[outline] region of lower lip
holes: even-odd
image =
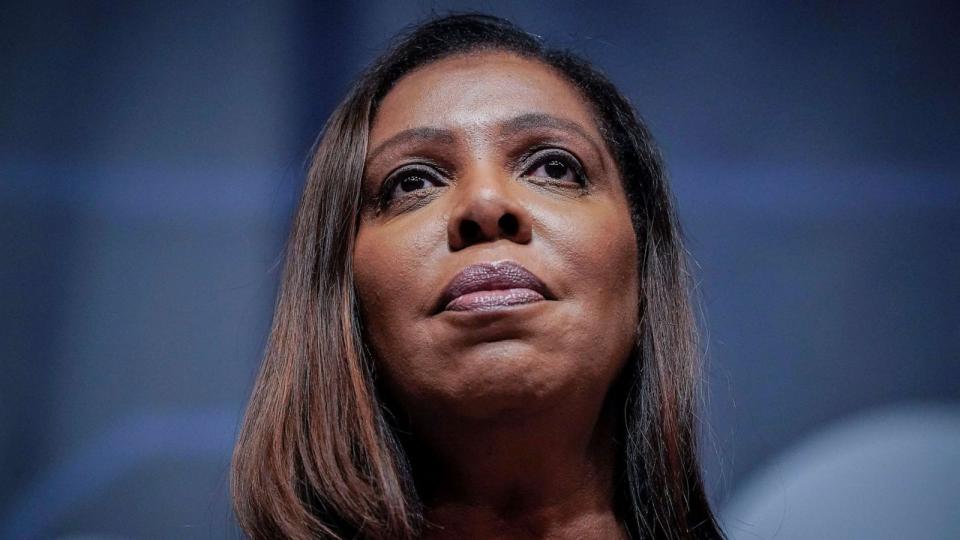
[[[447,304],[444,311],[490,311],[518,305],[528,304],[544,300],[543,295],[533,290],[525,288],[516,288],[514,289],[479,291],[462,295],[454,299]]]

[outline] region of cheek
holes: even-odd
[[[636,236],[626,209],[601,206],[583,214],[569,217],[569,222],[561,228],[564,236],[556,243],[565,252],[563,257],[570,262],[569,267],[574,273],[570,286],[587,289],[579,291],[591,304],[595,304],[606,316],[622,317],[625,313],[612,313],[611,307],[629,311],[637,311],[638,299],[638,250]]]
[[[638,251],[636,236],[627,210],[618,206],[601,205],[583,214],[566,217],[570,221],[562,228],[564,236],[556,242],[565,251],[562,255],[570,272],[568,282],[573,297],[578,298],[579,314],[577,323],[580,335],[594,336],[595,345],[615,363],[626,358],[634,344],[636,329],[639,322],[639,296]],[[605,366],[605,372],[609,368],[616,370],[618,366]]]
[[[361,227],[358,233],[353,257],[354,275],[359,306],[371,338],[375,338],[383,332],[389,332],[393,323],[398,319],[397,309],[402,305],[402,299],[398,297],[409,291],[410,273],[414,270],[406,256],[410,251],[402,237],[389,238],[379,230]]]
[[[428,299],[432,298],[430,285],[436,280],[431,272],[436,270],[432,264],[437,243],[437,228],[426,221],[412,224],[396,222],[391,224],[379,224],[359,228],[353,254],[354,278],[360,311],[364,324],[364,337],[379,358],[389,362],[392,356],[403,357],[401,347],[414,344],[421,335],[410,327],[417,322],[420,315],[428,310]]]
[[[383,283],[384,277],[381,258],[377,256],[383,249],[376,240],[375,236],[365,232],[362,227],[357,235],[353,257],[353,269],[356,292],[361,313],[366,320],[371,313],[377,314],[383,310],[384,299],[384,293],[387,289],[387,284]]]
[[[389,365],[382,365],[381,360],[386,352],[388,357],[395,344],[403,343],[403,324],[401,315],[398,311],[402,303],[398,296],[409,290],[401,285],[408,279],[406,274],[409,267],[406,261],[396,264],[389,264],[407,251],[397,239],[389,243],[378,230],[360,228],[357,237],[353,255],[354,277],[359,312],[362,320],[363,334],[362,338],[377,361],[377,371],[385,370],[388,377],[393,370]]]

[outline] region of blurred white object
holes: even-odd
[[[721,513],[721,522],[732,540],[885,539],[960,539],[960,406],[942,405],[907,406],[873,412],[844,421],[813,435],[775,459],[737,489]]]

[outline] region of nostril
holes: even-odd
[[[481,230],[479,224],[471,220],[463,220],[459,226],[461,238],[467,243],[472,243],[478,241],[481,234]]]
[[[517,217],[509,213],[503,215],[498,221],[498,225],[500,229],[505,235],[512,236],[516,235],[519,229],[519,223]]]

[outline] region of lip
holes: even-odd
[[[438,313],[446,311],[486,311],[535,302],[554,298],[551,292],[537,276],[521,265],[511,260],[470,265],[459,272],[446,286],[434,310]]]

